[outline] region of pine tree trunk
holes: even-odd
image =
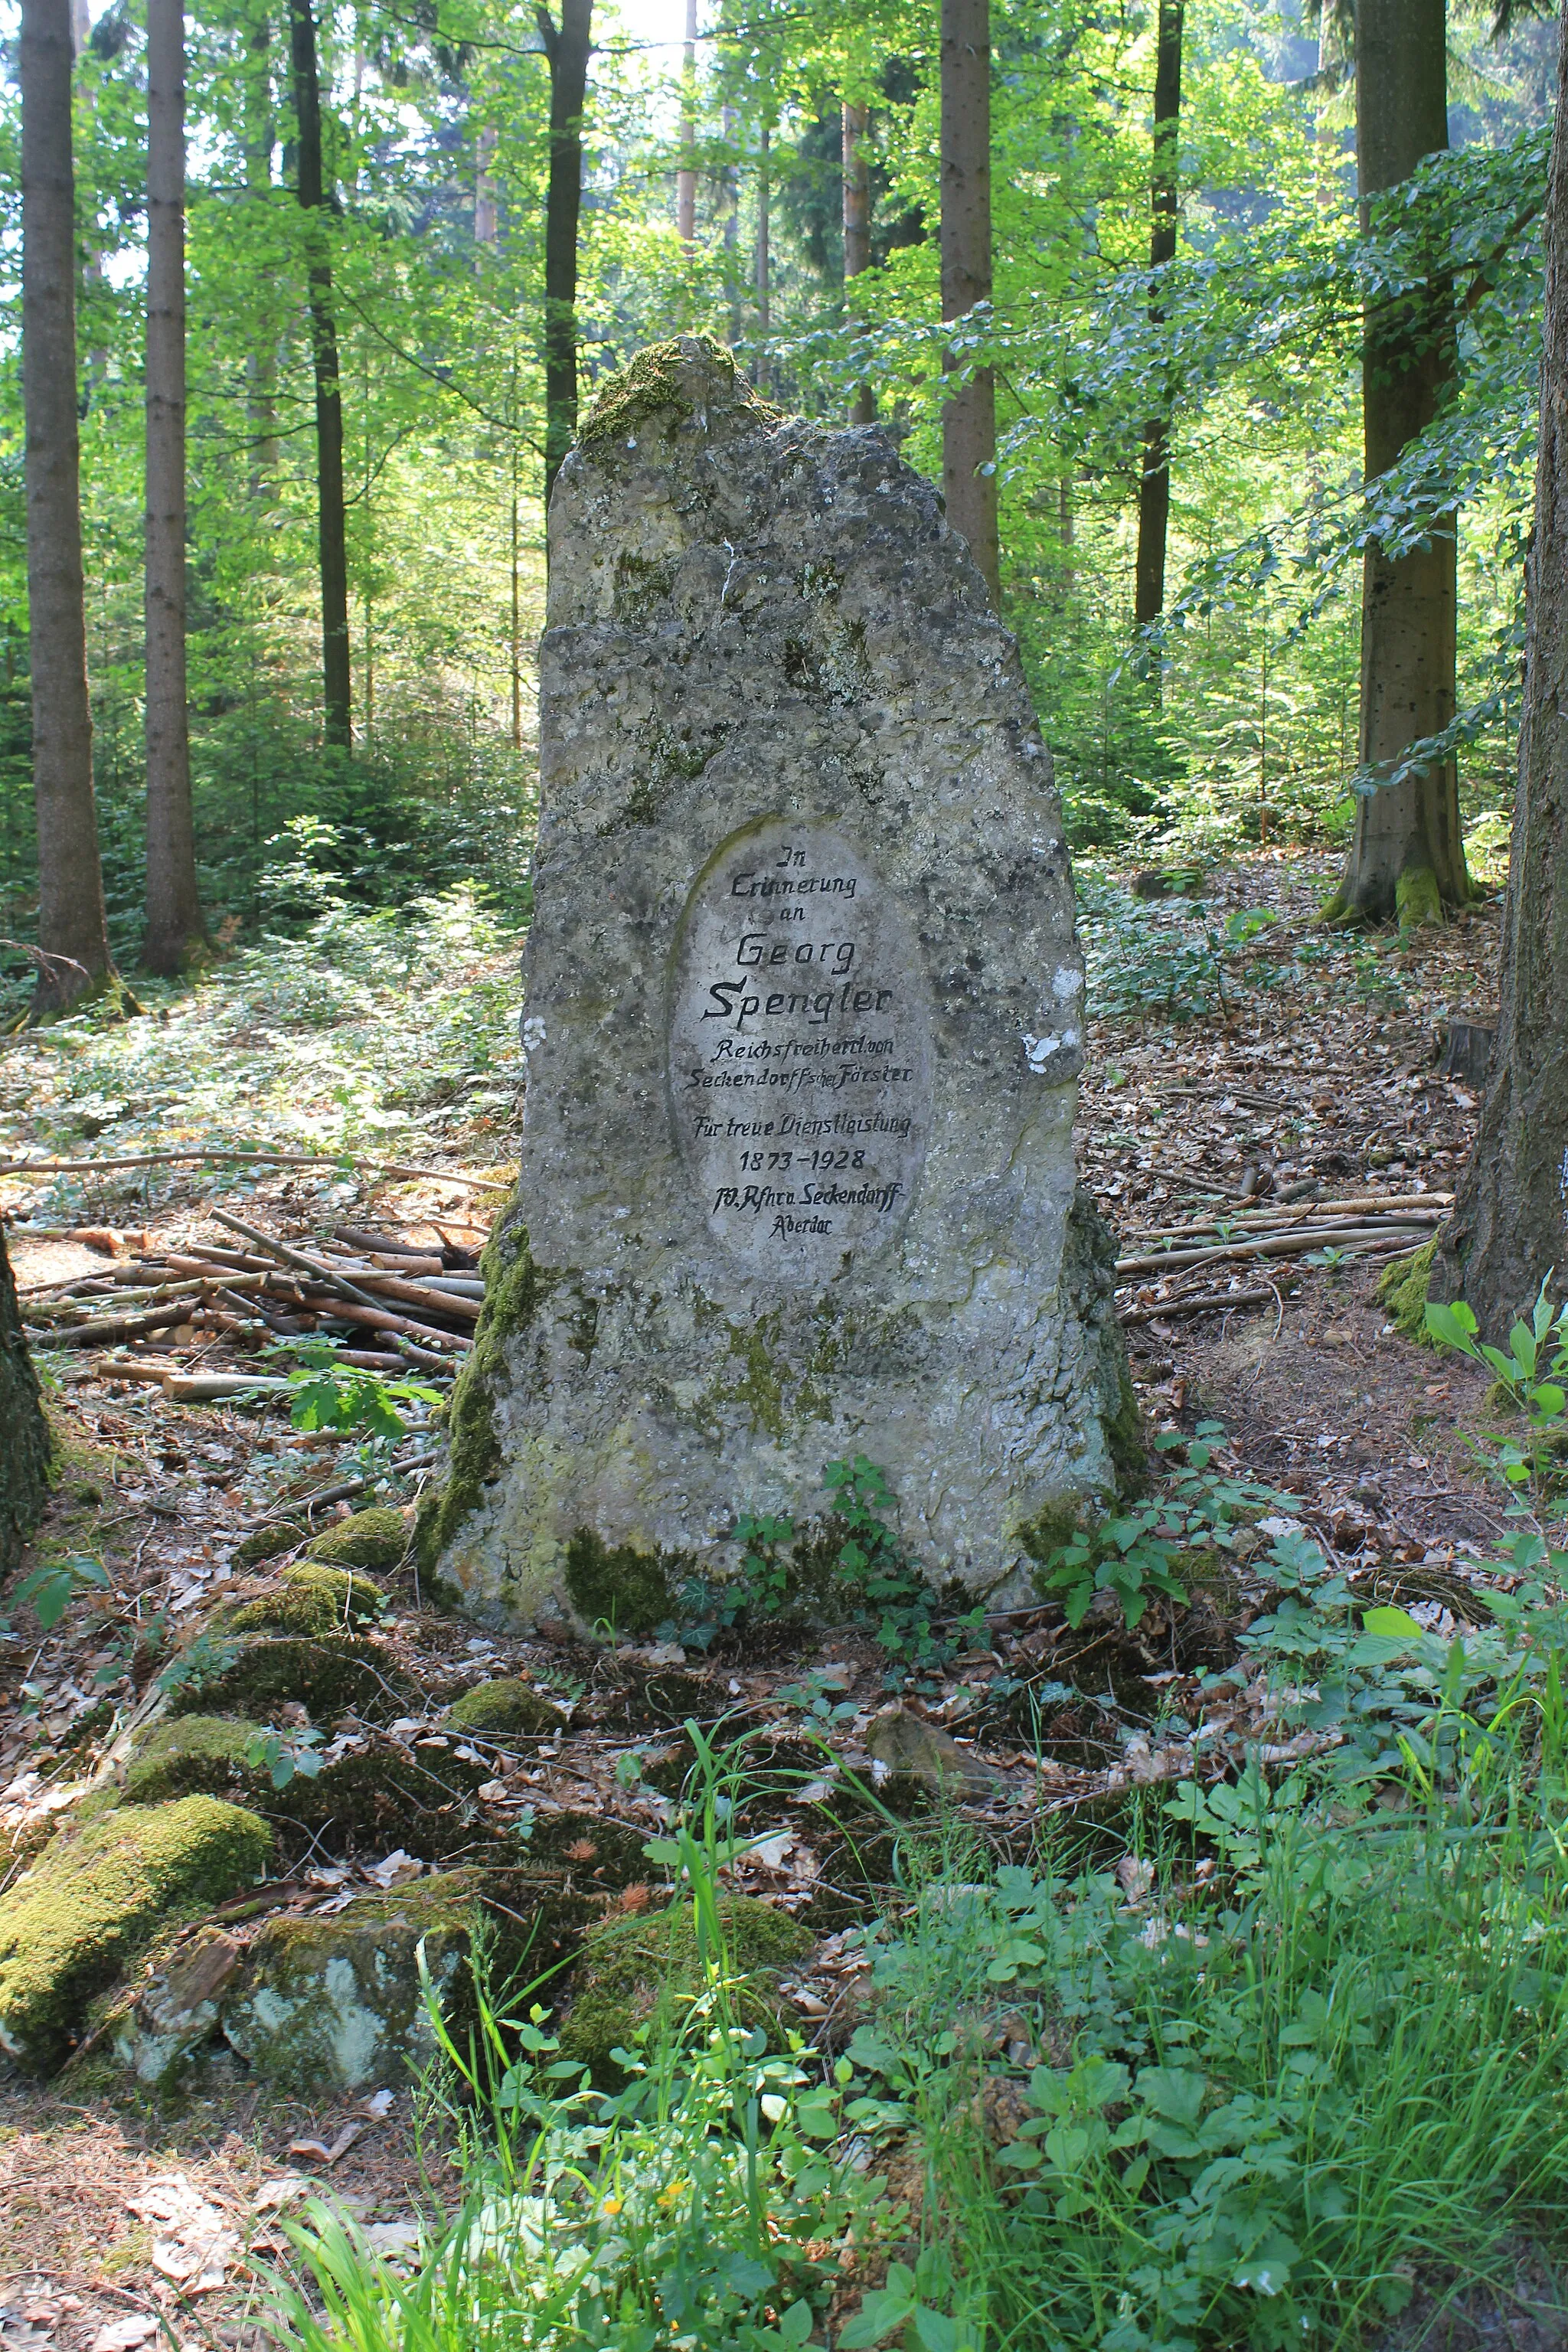
[[[869,165],[865,145],[868,123],[868,110],[846,103],[841,109],[842,216],[847,321],[857,326],[863,323],[852,306],[850,292],[853,279],[868,268],[870,260],[870,188]],[[858,386],[850,408],[850,421],[858,425],[873,422],[877,412],[872,385],[864,382]]]
[[[1455,717],[1457,634],[1456,518],[1447,518],[1427,548],[1393,559],[1370,543],[1363,562],[1359,760],[1363,767],[1389,772],[1413,743],[1442,731]],[[1397,914],[1402,926],[1433,919],[1471,896],[1460,832],[1456,761],[1452,756],[1358,799],[1354,838],[1341,887],[1325,914],[1380,920]],[[1445,0],[1359,0],[1356,34],[1358,181],[1365,228],[1372,197],[1409,180],[1424,158],[1447,146]],[[1365,471],[1369,479],[1384,472],[1431,422],[1451,394],[1458,365],[1451,287],[1440,274],[1435,283],[1400,299],[1369,305],[1363,327],[1363,369]],[[1446,256],[1434,247],[1431,267],[1439,274]]]
[[[197,887],[188,742],[185,619],[185,529],[184,70],[183,0],[148,0],[148,261],[146,346],[145,683],[147,924],[142,959],[150,971],[175,974],[205,952],[209,944]]]
[[[591,50],[592,0],[561,0],[559,26],[543,5],[535,13],[551,74],[551,142],[545,234],[545,292],[546,433],[543,494],[547,505],[555,476],[575,436],[578,404],[576,300],[582,177],[582,124]]]
[[[17,1566],[24,1542],[42,1514],[48,1495],[52,1444],[20,1320],[13,1275],[0,1227],[0,1577],[8,1576]]]
[[[338,350],[324,215],[326,211],[316,35],[310,0],[289,0],[292,68],[298,133],[297,163],[299,202],[309,216],[311,235],[307,289],[314,371],[318,478],[318,533],[322,628],[324,740],[346,748],[352,743],[352,685],[342,455],[342,421]]]
[[[278,363],[276,321],[269,292],[265,288],[258,296],[259,308],[246,363],[247,431],[250,449],[249,498],[258,505],[271,505],[278,498],[281,456],[277,426]],[[269,200],[272,185],[272,160],[276,136],[270,63],[272,27],[265,16],[248,31],[243,75],[244,148],[247,197],[262,204]]]
[[[1477,1144],[1460,1181],[1454,1213],[1442,1234],[1432,1284],[1434,1296],[1468,1300],[1488,1338],[1501,1343],[1511,1316],[1527,1310],[1550,1274],[1559,1300],[1568,1290],[1568,13],[1565,7],[1545,228],[1546,272],[1540,430],[1533,529],[1527,571],[1528,625],[1520,752],[1504,931],[1500,1016]]]
[[[100,987],[112,971],[106,926],[92,772],[92,735],[86,661],[74,300],[76,261],[71,118],[72,38],[68,0],[24,0],[21,17],[23,236],[23,378],[26,437],[25,467],[35,792],[39,875],[38,944],[44,960],[34,998],[35,1015],[66,1007]]]
[[[953,320],[992,296],[989,0],[941,0],[941,269],[942,317]],[[947,401],[943,409],[943,487],[948,520],[963,536],[995,602],[1000,602],[994,378],[989,368],[975,371],[970,382]]]
[[[1173,259],[1176,248],[1178,215],[1178,142],[1184,0],[1159,0],[1152,183],[1151,267],[1156,271]],[[1135,620],[1142,626],[1155,621],[1163,612],[1170,503],[1170,421],[1168,400],[1143,428],[1135,577]],[[1157,324],[1163,313],[1157,299],[1151,304],[1151,319]]]

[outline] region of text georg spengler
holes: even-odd
[[[739,838],[708,867],[686,910],[672,1004],[669,1053],[671,1115],[709,1225],[731,1252],[800,1279],[835,1272],[846,1253],[877,1249],[901,1225],[925,1152],[931,1118],[930,1022],[915,943],[906,916],[861,854],[827,826],[771,820]]]

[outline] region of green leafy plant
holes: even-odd
[[[1060,1596],[1069,1626],[1079,1626],[1100,1592],[1110,1593],[1130,1630],[1141,1622],[1154,1593],[1184,1603],[1188,1589],[1175,1563],[1196,1548],[1226,1550],[1234,1545],[1240,1513],[1279,1507],[1289,1499],[1252,1481],[1212,1471],[1209,1466],[1225,1435],[1222,1423],[1205,1420],[1189,1442],[1176,1433],[1163,1432],[1153,1440],[1157,1452],[1179,1457],[1163,1492],[1098,1524],[1056,1548],[1036,1578],[1041,1591]]]
[[[883,1514],[897,1507],[886,1474],[862,1454],[849,1461],[833,1460],[825,1466],[824,1483],[844,1535],[836,1560],[836,1575],[855,1604],[855,1622],[871,1631],[889,1658],[907,1667],[934,1668],[974,1638],[984,1622],[979,1607],[963,1613],[944,1636],[935,1631],[942,1601],[906,1554]]]
[[[1489,1467],[1511,1490],[1540,1490],[1552,1479],[1559,1454],[1568,1451],[1568,1303],[1553,1308],[1543,1281],[1528,1324],[1520,1318],[1512,1325],[1506,1351],[1479,1340],[1476,1315],[1466,1303],[1427,1302],[1425,1310],[1426,1331],[1440,1345],[1489,1366],[1510,1402],[1526,1417],[1530,1442],[1503,1441],[1482,1448]]]
[[[379,1445],[389,1446],[409,1433],[398,1405],[417,1402],[432,1405],[440,1402],[440,1392],[426,1384],[409,1380],[388,1379],[370,1369],[339,1365],[332,1349],[319,1345],[307,1350],[296,1348],[289,1352],[307,1356],[305,1365],[290,1373],[290,1421],[301,1432],[340,1431],[347,1434],[360,1431]]]
[[[254,1769],[267,1771],[275,1790],[286,1789],[297,1777],[314,1779],[321,1771],[323,1759],[317,1750],[324,1735],[313,1727],[305,1727],[286,1733],[268,1729],[247,1740],[244,1751],[246,1761]]]
[[[31,1607],[42,1630],[51,1632],[59,1623],[75,1600],[86,1590],[110,1591],[111,1578],[101,1561],[89,1555],[73,1554],[36,1568],[21,1580],[10,1597],[13,1605]]]

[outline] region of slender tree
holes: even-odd
[[[246,356],[247,426],[250,452],[249,496],[259,506],[276,502],[281,460],[277,412],[278,373],[277,326],[269,289],[260,289]],[[274,110],[271,55],[272,27],[265,8],[268,0],[260,0],[262,13],[248,23],[242,74],[243,135],[247,200],[259,205],[270,200],[277,127]]]
[[[145,707],[147,870],[146,926],[142,960],[153,972],[177,973],[209,946],[197,884],[188,740],[185,608],[185,533],[184,55],[183,0],[148,0],[148,258],[145,387]]]
[[[942,317],[950,320],[963,317],[992,294],[989,0],[941,0],[941,281]],[[943,486],[948,519],[965,539],[994,600],[1000,597],[994,377],[990,368],[980,368],[943,404]]]
[[[0,1226],[0,1578],[8,1577],[19,1563],[25,1541],[42,1515],[48,1499],[53,1444],[42,1405],[38,1381],[29,1356],[3,1230]]]
[[[1178,217],[1178,143],[1184,0],[1159,0],[1153,121],[1151,267],[1157,272],[1174,258]],[[1170,503],[1170,419],[1168,398],[1143,425],[1135,578],[1135,619],[1141,626],[1155,621],[1163,612]],[[1162,313],[1157,292],[1151,305],[1151,316],[1157,324]]]
[[[1439,1297],[1466,1298],[1489,1336],[1500,1341],[1511,1316],[1526,1310],[1552,1274],[1559,1297],[1568,1285],[1568,9],[1565,5],[1558,54],[1558,99],[1545,224],[1546,274],[1534,519],[1527,567],[1528,623],[1519,761],[1503,940],[1500,1020],[1476,1147],[1459,1181],[1454,1213],[1442,1234],[1433,1287]]]
[[[846,102],[841,110],[842,212],[846,312],[851,322],[859,323],[850,291],[854,279],[869,268],[871,205],[869,163],[866,145],[869,118],[867,107]],[[876,415],[875,394],[869,383],[862,382],[857,388],[851,406],[851,421],[856,424],[872,423]]]
[[[352,670],[349,625],[341,389],[331,272],[326,230],[327,194],[324,177],[316,28],[310,0],[289,0],[296,131],[297,194],[309,221],[308,299],[315,390],[318,494],[318,541],[321,608],[324,736],[327,743],[348,747],[352,741]]]
[[[768,349],[771,332],[771,125],[765,118],[761,127],[759,142],[755,274],[758,340],[758,352],[754,378],[758,389],[766,392],[770,379]]]
[[[695,246],[697,176],[696,161],[696,44],[698,30],[697,0],[686,0],[684,41],[681,79],[681,113],[679,128],[679,162],[676,177],[676,205],[678,235],[684,248],[689,256]]]
[[[543,4],[536,7],[536,17],[551,75],[550,166],[545,229],[546,297],[545,303],[546,433],[544,493],[547,503],[555,476],[575,436],[578,402],[576,301],[583,156],[582,128],[591,42],[592,0],[560,0],[559,21]]]
[[[1359,751],[1362,767],[1387,774],[1414,744],[1442,732],[1456,716],[1457,527],[1451,517],[1425,547],[1396,557],[1370,542],[1363,562]],[[1358,0],[1356,14],[1357,163],[1363,229],[1370,228],[1371,199],[1409,181],[1423,159],[1447,148],[1446,0]],[[1331,918],[1386,919],[1397,913],[1402,926],[1431,919],[1470,896],[1459,824],[1457,765],[1452,754],[1358,799],[1354,837],[1340,888],[1326,912]],[[1433,420],[1452,393],[1458,358],[1451,285],[1435,248],[1428,279],[1405,297],[1369,302],[1363,325],[1364,467],[1369,479],[1385,472]]]
[[[93,783],[92,735],[86,664],[74,294],[76,262],[71,113],[72,42],[69,0],[23,0],[20,30],[23,211],[23,382],[26,435],[25,470],[35,794],[39,875],[39,943],[43,957],[34,1003],[36,1013],[64,1008],[100,986],[113,972],[107,935]]]

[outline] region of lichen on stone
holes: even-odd
[[[550,1286],[535,1267],[525,1226],[509,1211],[500,1219],[480,1259],[485,1296],[471,1349],[456,1383],[451,1401],[445,1477],[424,1491],[416,1517],[414,1545],[421,1568],[431,1574],[452,1538],[482,1501],[485,1489],[501,1472],[501,1450],[494,1419],[495,1398],[506,1377],[506,1346],[510,1337],[531,1323]]]
[[[714,1951],[699,1934],[692,1903],[680,1900],[659,1911],[602,1922],[587,1935],[560,2032],[562,2055],[590,2069],[598,2082],[614,2084],[622,2075],[614,2051],[633,2048],[640,2028],[649,2036],[678,2035],[698,2018],[700,2031],[727,2022],[764,2030],[776,2042],[786,2021],[777,1990],[777,1973],[805,1958],[814,1946],[812,1934],[788,1915],[751,1897],[732,1896],[717,1905],[723,1948]]]
[[[239,1607],[223,1622],[231,1632],[269,1630],[308,1636],[353,1629],[377,1622],[387,1604],[387,1594],[363,1570],[330,1566],[323,1559],[312,1558],[283,1569],[273,1591]],[[397,1520],[400,1546],[405,1533],[399,1514],[385,1515]]]
[[[390,1570],[399,1565],[408,1547],[407,1528],[400,1512],[385,1507],[360,1510],[315,1537],[307,1549],[307,1558],[336,1568]]]
[[[255,1813],[204,1794],[153,1807],[121,1807],[85,1827],[61,1829],[33,1866],[0,1897],[0,2048],[33,2072],[47,2072],[66,2056],[92,1997],[117,1980],[162,1922],[176,1913],[195,1917],[255,1878],[272,1854],[273,1832]]]
[[[462,1695],[447,1710],[447,1726],[453,1730],[499,1737],[510,1735],[539,1736],[562,1730],[565,1719],[561,1710],[535,1693],[527,1684],[517,1678],[503,1678],[482,1682]]]

